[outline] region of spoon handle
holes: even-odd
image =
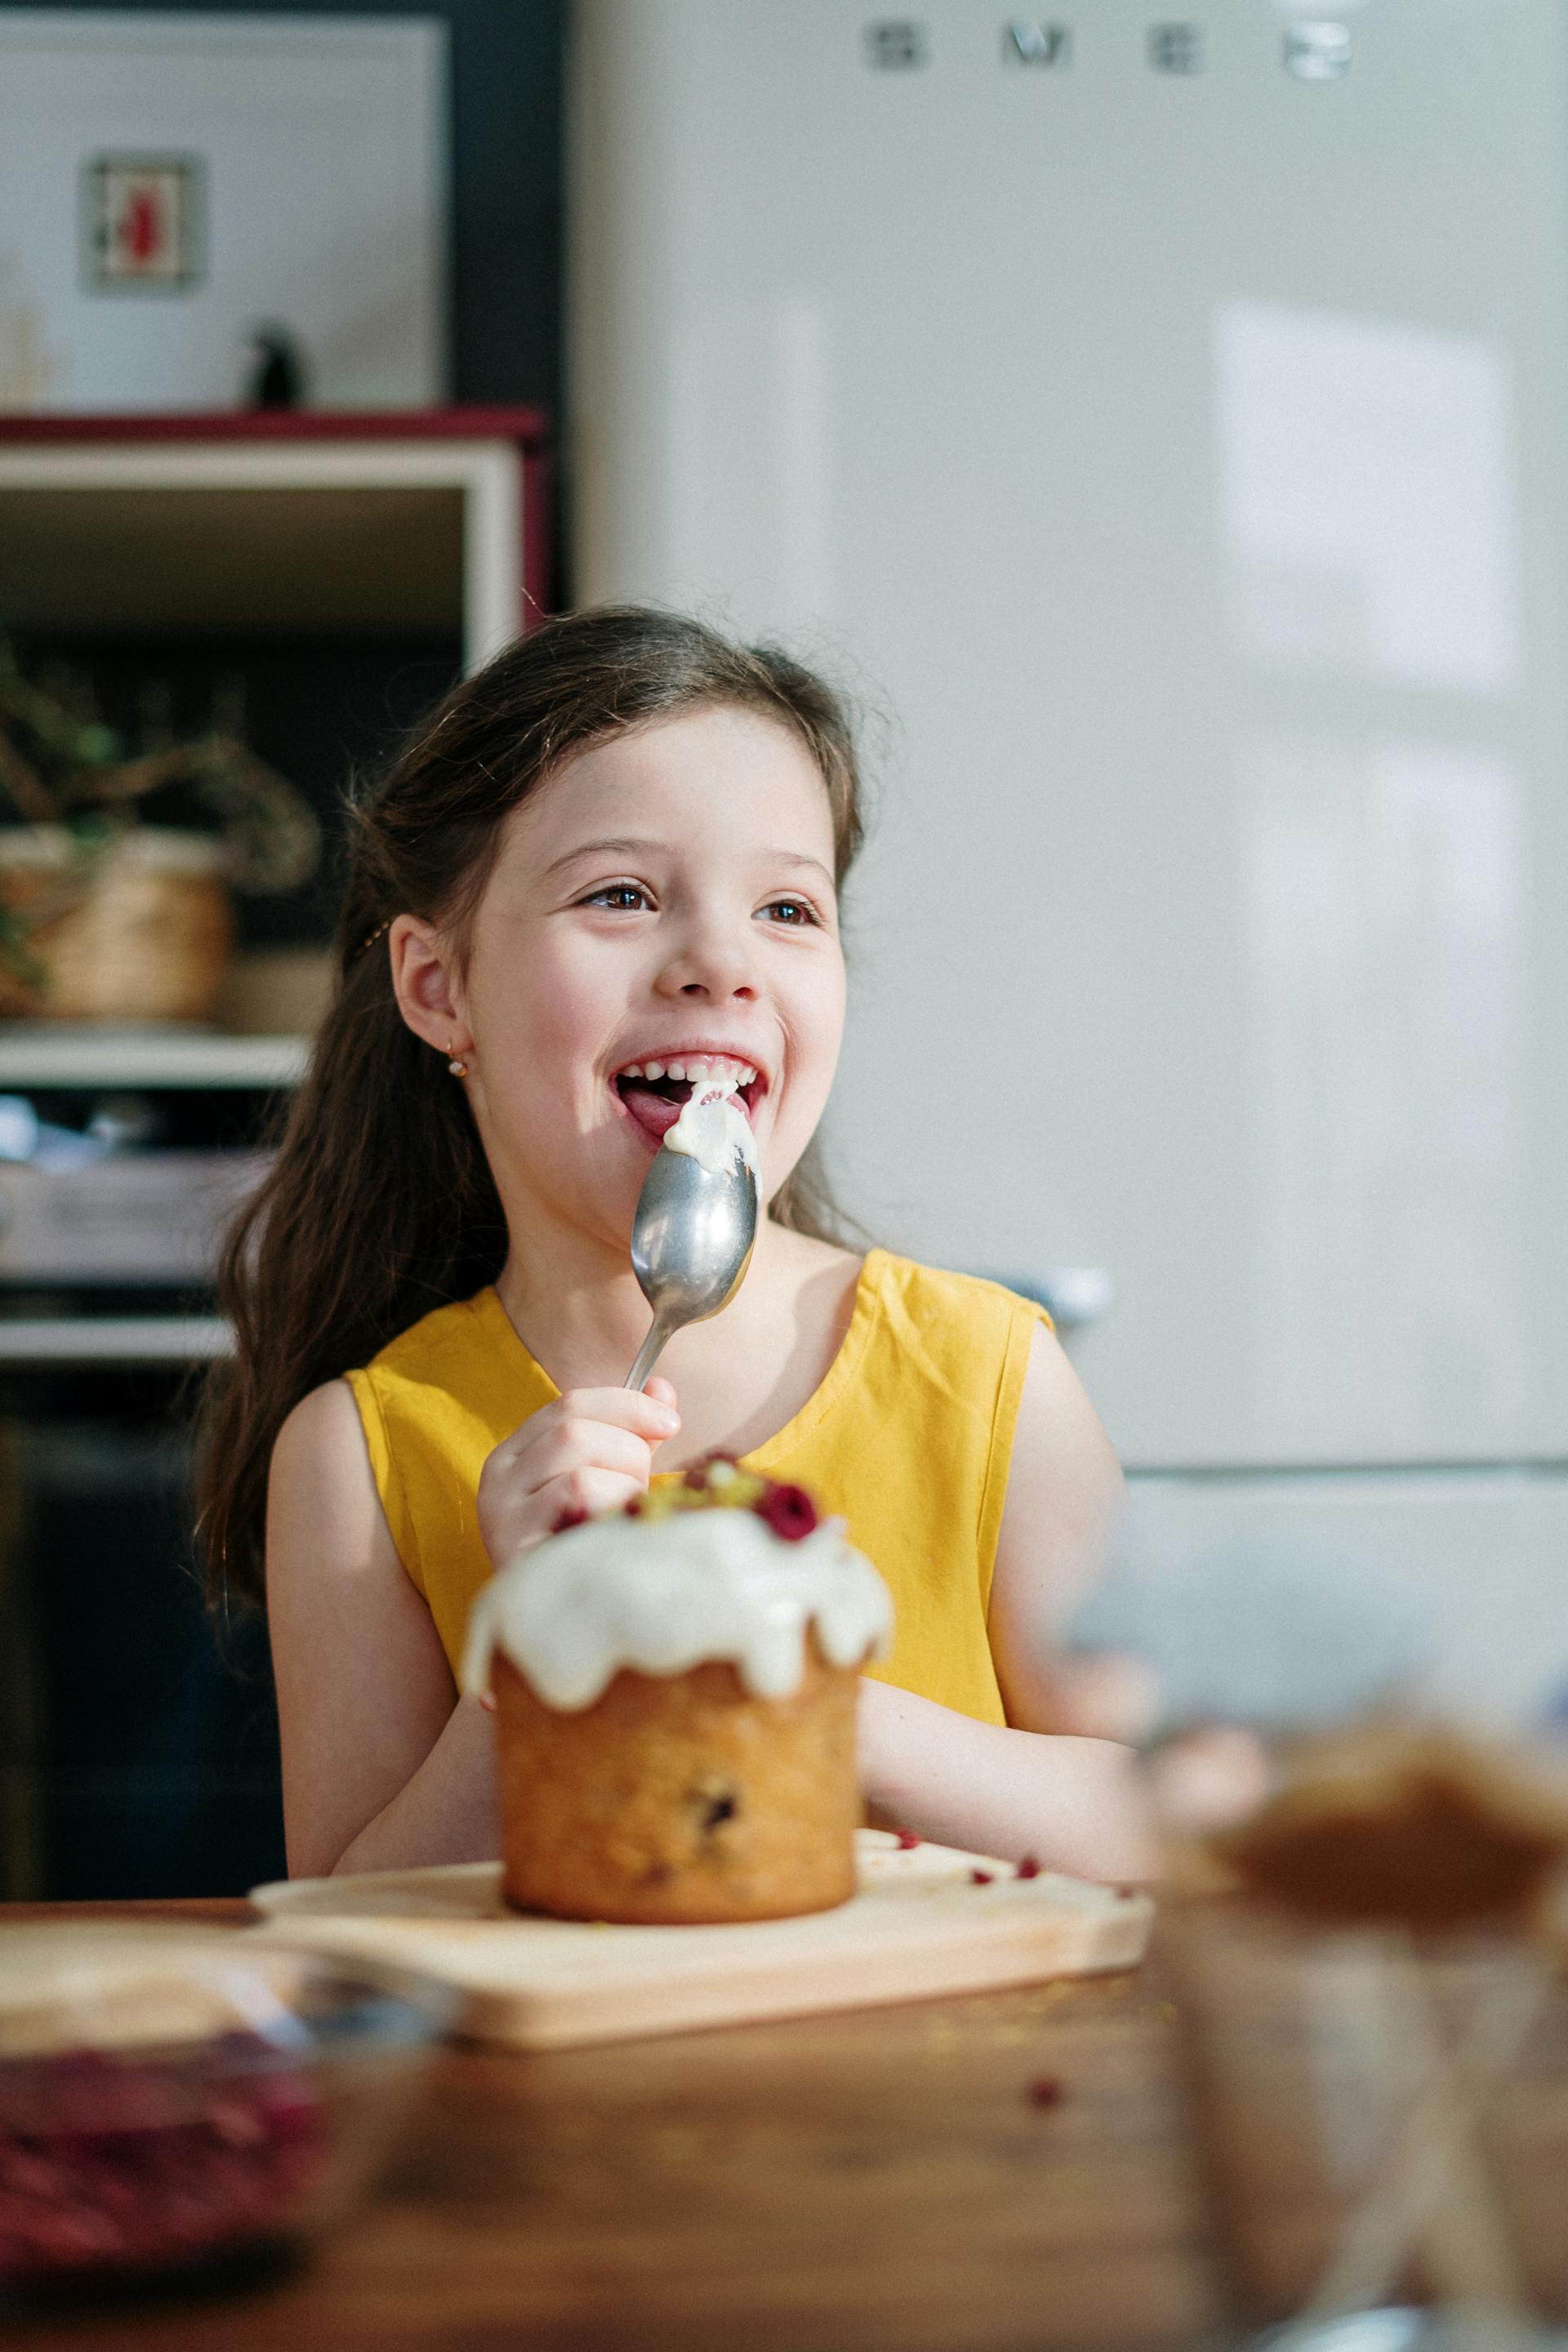
[[[674,1328],[666,1324],[656,1314],[647,1335],[637,1357],[625,1385],[628,1390],[642,1391],[646,1386],[647,1381]]]

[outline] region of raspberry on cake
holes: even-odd
[[[832,1907],[855,1891],[854,1834],[861,1815],[854,1745],[858,1674],[891,1639],[892,1602],[881,1578],[805,1494],[719,1458],[620,1509],[559,1532],[500,1572],[479,1596],[470,1619],[463,1683],[495,1695],[508,1902],[574,1918],[687,1924],[781,1916]]]

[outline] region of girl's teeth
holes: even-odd
[[[754,1084],[759,1074],[749,1065],[716,1066],[711,1057],[700,1057],[665,1064],[656,1060],[627,1066],[621,1075],[627,1079],[642,1079],[652,1083],[667,1076],[679,1082],[698,1083],[713,1080],[737,1087]]]

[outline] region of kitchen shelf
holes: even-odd
[[[88,1024],[68,1026],[31,1024],[0,1024],[0,1088],[83,1088],[107,1087],[211,1089],[286,1088],[299,1084],[308,1061],[309,1040],[294,1035],[243,1035]]]
[[[232,1352],[234,1334],[226,1321],[217,1317],[80,1317],[0,1319],[0,1368],[22,1366],[72,1366],[195,1363],[210,1360]]]
[[[0,483],[0,604],[16,628],[110,635],[230,637],[325,632],[365,636],[458,634],[463,607],[464,498],[462,484],[200,487],[178,490],[104,488],[86,497],[79,488]]]
[[[243,645],[255,638],[449,636],[471,671],[540,619],[548,597],[547,420],[539,409],[499,406],[407,412],[0,417],[0,607],[11,630],[139,642],[155,636]]]

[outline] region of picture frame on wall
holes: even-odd
[[[83,165],[80,182],[80,246],[84,288],[91,293],[169,295],[186,292],[201,282],[205,273],[206,205],[206,162],[198,154],[110,152],[95,155]]]

